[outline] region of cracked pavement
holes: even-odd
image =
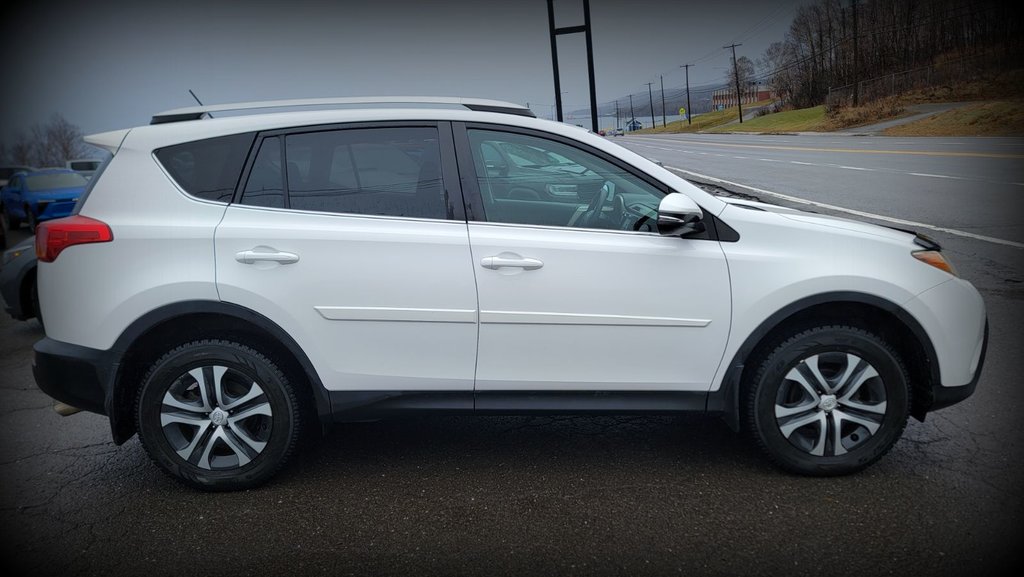
[[[960,239],[939,238],[962,273],[983,291],[990,316],[991,338],[985,369],[976,394],[968,401],[909,424],[902,439],[885,459],[857,476],[827,479],[795,477],[772,468],[752,443],[717,420],[696,415],[645,417],[429,417],[342,425],[302,451],[270,484],[257,490],[228,494],[204,494],[182,487],[151,465],[136,438],[116,448],[104,417],[85,413],[60,418],[31,379],[31,345],[43,335],[38,323],[0,319],[0,536],[5,548],[3,568],[31,575],[320,575],[592,575],[821,575],[825,566],[829,575],[940,575],[985,574],[1020,565],[1022,430],[1017,421],[1024,405],[1021,325],[1024,320],[1024,271],[1019,250]]]

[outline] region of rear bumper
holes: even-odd
[[[45,337],[34,345],[34,353],[33,374],[37,385],[44,393],[57,400],[81,409],[104,415],[108,414],[107,399],[115,369],[108,352],[61,342]]]

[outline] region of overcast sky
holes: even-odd
[[[4,68],[0,140],[10,145],[16,134],[59,112],[88,134],[147,123],[153,112],[194,104],[187,91],[189,87],[207,104],[283,98],[377,95],[443,95],[483,97],[530,104],[539,115],[547,115],[554,101],[546,0],[365,0],[246,2],[180,0],[6,1],[0,9],[1,56]],[[721,46],[742,41],[736,53],[756,60],[770,43],[783,38],[797,5],[808,0],[634,0],[591,0],[598,102],[647,91],[646,84],[663,75],[666,89],[684,86],[682,63],[696,62],[690,73],[690,86],[723,81],[731,54]],[[585,107],[588,101],[584,36],[580,34],[559,38],[561,79],[567,109]],[[583,24],[582,0],[555,0],[557,27]]]

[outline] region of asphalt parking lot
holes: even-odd
[[[151,465],[136,438],[118,448],[111,443],[105,418],[87,413],[61,418],[31,379],[31,345],[43,335],[39,323],[0,319],[0,541],[4,543],[4,568],[28,575],[312,575],[316,574],[423,575],[604,575],[873,575],[896,574],[935,575],[990,574],[1001,568],[1019,567],[1024,556],[1018,546],[1024,503],[1020,492],[1022,429],[1017,422],[1024,406],[1021,324],[1024,319],[1024,282],[1018,250],[941,237],[962,273],[984,294],[992,326],[989,354],[977,393],[967,402],[929,416],[926,423],[912,421],[891,454],[860,475],[830,479],[800,478],[774,470],[749,441],[712,417],[443,417],[347,424],[306,448],[267,487],[234,494],[204,494],[180,486]]]

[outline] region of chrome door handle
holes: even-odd
[[[515,255],[504,253],[500,255],[484,257],[481,261],[481,266],[488,269],[495,270],[506,267],[511,268],[521,268],[525,270],[535,270],[543,267],[543,262],[538,259],[522,257]]]
[[[253,264],[257,262],[275,262],[281,264],[292,264],[299,261],[299,257],[297,254],[280,251],[267,251],[247,250],[236,253],[235,260],[244,264]]]

